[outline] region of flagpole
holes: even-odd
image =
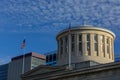
[[[71,35],[69,33],[68,38],[68,42],[69,40],[68,46],[69,58],[69,70],[71,70],[71,44],[70,46],[71,42]]]
[[[70,71],[72,69],[71,64],[71,34],[70,27],[71,29],[71,24],[69,24],[69,30],[68,34],[69,32],[68,37],[68,47],[69,59],[69,64],[68,67]]]
[[[26,39],[24,39],[21,46],[21,49],[23,49],[23,54],[22,59],[23,57],[22,62],[22,74],[24,74],[25,62],[25,45]]]
[[[24,74],[24,70],[25,62],[25,49],[23,49],[23,57],[22,68],[22,74]]]

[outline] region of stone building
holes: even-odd
[[[58,53],[57,65],[59,66],[39,66],[36,68],[27,72],[21,76],[22,78],[22,80],[119,80],[120,78],[120,62],[114,62],[114,43],[115,35],[112,31],[105,29],[97,27],[91,26],[79,26],[77,27],[72,27],[69,29],[61,30],[63,31],[59,32],[56,38],[58,43]],[[72,68],[69,68],[68,65],[71,65]]]

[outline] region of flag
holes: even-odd
[[[25,39],[24,39],[21,45],[21,49],[23,49],[25,46]]]

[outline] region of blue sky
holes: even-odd
[[[26,45],[25,52],[30,52],[45,53],[57,49],[56,39],[55,38],[57,33],[61,30],[67,28],[69,23],[71,22],[72,26],[84,25],[82,24],[99,26],[105,28],[106,28],[113,31],[116,35],[115,44],[115,53],[119,53],[120,54],[120,27],[120,0],[1,0],[0,3],[0,64],[5,63],[9,61],[11,57],[22,54],[24,52],[20,48],[22,42],[25,36],[26,38]]]

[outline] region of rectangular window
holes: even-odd
[[[79,37],[79,52],[81,56],[82,54],[82,34],[80,34]]]
[[[65,36],[65,53],[67,53],[68,49],[68,36]]]
[[[73,53],[75,49],[74,43],[72,43],[71,50]]]
[[[79,41],[82,42],[82,35],[79,35]]]
[[[88,55],[91,55],[90,50],[90,34],[87,34],[87,38],[86,36],[87,40],[87,49]]]
[[[95,50],[97,57],[98,55],[98,35],[96,33],[94,36],[94,52]]]
[[[73,34],[71,34],[71,42],[74,42],[75,40],[75,35]]]
[[[65,36],[65,42],[67,45],[68,41],[68,36]]]
[[[75,50],[75,35],[73,34],[71,34],[71,51],[74,52]]]
[[[90,34],[87,34],[87,41],[90,41]]]

